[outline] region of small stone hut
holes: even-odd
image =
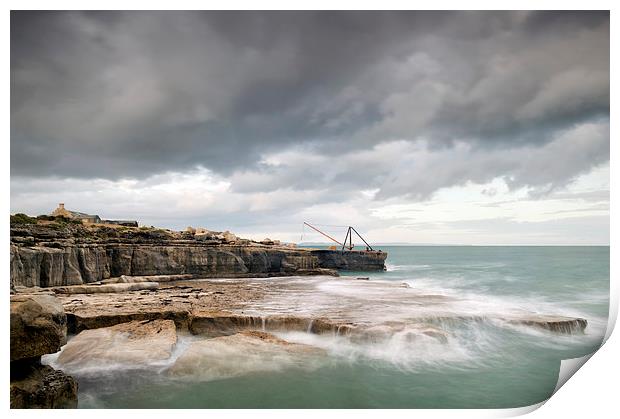
[[[53,216],[59,216],[71,219],[81,220],[80,221],[85,224],[96,224],[102,222],[101,218],[97,215],[93,215],[75,211],[70,211],[65,208],[64,203],[59,203],[57,208],[50,214]]]
[[[138,227],[138,222],[134,220],[105,220],[101,219],[98,215],[93,215],[80,212],[67,210],[64,205],[64,203],[59,203],[57,208],[50,214],[53,216],[60,216],[65,217],[71,219],[79,220],[85,224],[112,224],[124,226],[134,227]]]

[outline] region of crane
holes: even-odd
[[[352,241],[353,232],[366,244],[367,250],[374,251],[374,249],[366,241],[357,231],[354,227],[350,226],[347,227],[347,232],[344,240],[342,243],[317,228],[309,223],[304,221],[303,224],[307,226],[341,246],[342,246],[342,252],[346,249],[351,250],[355,247]],[[347,239],[350,242],[347,246]]]

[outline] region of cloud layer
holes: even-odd
[[[345,205],[359,198],[376,203],[397,199],[413,202],[430,199],[441,189],[503,180],[512,192],[524,187],[530,198],[542,197],[563,187],[609,160],[609,12],[52,12],[15,11],[11,13],[11,161],[12,195],[16,204],[38,184],[66,182],[121,185],[125,182],[136,182],[147,190],[170,176],[188,176],[187,185],[210,181],[249,207],[268,204],[286,192],[289,205],[301,210],[312,202],[324,205]]]

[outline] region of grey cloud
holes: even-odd
[[[100,178],[145,177],[161,172],[206,167],[224,175],[260,169],[259,157],[291,146],[314,144],[313,152],[335,157],[308,173],[318,179],[332,165],[340,164],[339,153],[367,152],[382,142],[425,140],[430,147],[451,149],[457,140],[477,148],[507,150],[529,145],[541,147],[575,124],[609,117],[609,12],[57,12],[11,12],[11,174],[38,177],[51,175]],[[400,178],[370,168],[364,182],[352,183],[363,188],[381,187],[385,196],[407,189],[412,196],[426,196],[438,186],[438,182],[410,182],[399,188]],[[444,182],[485,179],[508,170],[527,183],[541,184],[513,162],[509,165],[486,162],[483,168],[463,166]],[[579,170],[556,170],[549,182],[559,184],[608,155],[603,144],[597,155],[571,161]],[[302,187],[313,178],[293,169],[281,179],[292,179],[291,187]],[[351,164],[351,172],[335,174],[333,179],[345,185],[359,167]]]
[[[413,145],[405,141],[385,143],[370,150],[356,151],[342,154],[336,159],[319,155],[309,156],[308,150],[300,150],[295,153],[288,153],[280,157],[284,161],[250,170],[235,172],[230,178],[233,190],[240,192],[251,192],[291,187],[302,190],[311,190],[322,184],[335,191],[360,190],[376,190],[375,199],[402,197],[417,200],[427,199],[439,189],[473,182],[483,184],[491,181],[497,177],[503,178],[512,190],[528,186],[531,197],[540,197],[567,185],[579,175],[586,173],[593,167],[609,161],[609,121],[597,121],[576,126],[553,136],[547,144],[515,148],[509,152],[495,148],[481,149],[466,143],[458,143],[452,148],[439,149],[419,144]]]

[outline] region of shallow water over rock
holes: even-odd
[[[245,331],[231,335],[193,341],[187,349],[166,372],[170,376],[202,381],[207,381],[240,376],[259,372],[280,371],[293,368],[312,369],[319,365],[321,357],[325,356],[325,351],[309,345],[288,342],[271,334],[260,332]]]
[[[68,342],[63,348],[57,360],[58,364],[64,367],[74,364],[82,368],[89,366],[95,368],[102,363],[110,363],[132,365],[139,363],[165,361],[169,359],[177,342],[177,335],[174,322],[170,320],[156,320],[152,321],[138,321],[123,323],[110,327],[83,331]]]

